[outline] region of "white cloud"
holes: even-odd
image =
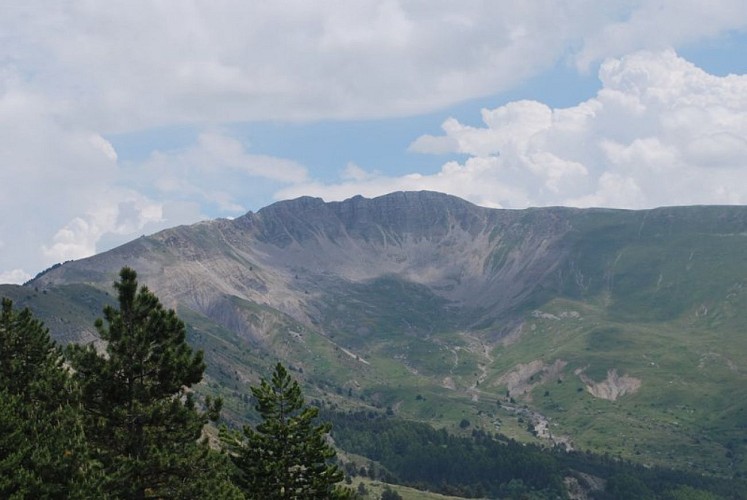
[[[287,183],[304,181],[308,175],[304,166],[289,160],[247,153],[240,141],[213,131],[201,134],[194,145],[182,151],[156,152],[142,164],[122,164],[112,144],[99,134],[68,120],[66,105],[25,87],[19,74],[7,71],[0,83],[0,208],[7,215],[0,222],[0,234],[4,235],[3,251],[0,255],[0,271],[7,280],[24,281],[30,274],[57,262],[86,257],[117,243],[122,243],[144,233],[205,218],[204,209],[211,206],[228,215],[243,213],[252,186],[272,190]]]
[[[253,192],[252,187],[271,188],[276,189],[286,184],[306,182],[308,173],[304,166],[292,160],[248,153],[241,141],[219,132],[205,132],[200,135],[194,145],[182,150],[167,152],[156,151],[144,162],[134,169],[131,178],[133,184],[155,188],[153,196],[162,199],[185,199],[192,200],[206,207],[210,206],[227,215],[236,215],[246,211],[245,203],[250,200]]]
[[[20,265],[39,265],[43,259],[40,245],[56,230],[83,211],[102,188],[106,187],[113,178],[112,163],[101,150],[101,141],[96,145],[91,141],[92,133],[63,120],[66,106],[38,92],[25,88],[22,79],[16,72],[8,71],[0,75],[0,171],[0,208],[6,216],[0,222],[0,234],[5,235],[7,245],[0,257],[0,270],[15,269]]]
[[[739,136],[732,132],[722,130],[709,135],[704,135],[696,138],[688,144],[685,150],[686,154],[694,162],[700,165],[718,167],[735,167],[744,166],[747,161],[747,141],[744,136]]]
[[[94,254],[97,250],[97,244],[103,236],[108,234],[132,236],[146,227],[163,221],[161,205],[150,201],[138,195],[121,190],[110,192],[109,196],[92,205],[90,210],[85,216],[75,217],[55,233],[51,245],[42,244],[42,252],[47,259],[53,262],[59,262],[86,257]]]
[[[0,220],[0,234],[4,235],[5,244],[0,255],[0,272],[7,280],[24,281],[33,273],[56,262],[90,255],[97,250],[96,242],[105,234],[130,234],[159,219],[160,206],[122,185],[122,173],[117,162],[117,155],[112,145],[97,133],[73,121],[68,116],[70,106],[26,85],[18,72],[10,70],[0,74],[0,210],[7,215]]]
[[[90,139],[91,144],[97,149],[101,151],[109,160],[115,162],[118,157],[116,152],[114,148],[111,143],[99,135],[97,134],[91,134]]]
[[[21,284],[27,281],[33,277],[29,274],[21,269],[13,269],[9,271],[0,272],[0,284]]]
[[[87,195],[86,202],[78,207],[80,215],[74,216],[55,231],[50,243],[41,243],[41,252],[46,262],[58,262],[90,256],[102,249],[101,243],[124,242],[144,232],[149,232],[202,218],[200,207],[213,206],[219,211],[233,215],[246,212],[242,198],[247,192],[246,186],[264,178],[278,186],[285,183],[306,181],[306,168],[293,161],[262,155],[248,154],[241,143],[235,139],[217,132],[207,132],[200,135],[194,145],[184,150],[168,152],[154,152],[148,160],[138,165],[114,165],[113,185],[93,184],[78,186],[67,184],[67,188]],[[88,137],[89,155],[98,157],[102,164],[116,162],[117,154],[109,142],[95,134]],[[151,198],[138,192],[150,192]],[[153,202],[151,197],[162,201]]]
[[[694,42],[705,37],[712,37],[729,30],[744,30],[747,23],[747,10],[742,0],[721,0],[717,2],[704,2],[700,0],[648,0],[635,5],[628,3],[619,21],[604,24],[585,38],[583,46],[576,58],[576,62],[579,67],[587,67],[594,61],[608,57],[615,57],[643,49],[658,50]]]
[[[570,108],[553,109],[539,102],[520,101],[482,112],[483,127],[470,127],[451,119],[443,123],[444,136],[424,136],[414,141],[410,149],[421,152],[451,152],[469,155],[463,163],[449,162],[437,174],[371,178],[337,185],[299,184],[280,191],[279,198],[302,193],[337,199],[364,192],[374,195],[397,189],[430,189],[449,192],[488,206],[517,207],[552,205],[600,206],[635,208],[682,204],[747,203],[747,75],[720,77],[710,75],[668,50],[657,52],[643,52],[605,61],[599,72],[603,87],[594,98]]]
[[[95,252],[95,244],[99,235],[99,231],[85,220],[78,216],[62,229],[58,230],[54,237],[54,243],[51,247],[43,246],[43,251],[46,257],[50,258],[55,261],[63,261],[70,260],[91,255]]]
[[[412,2],[370,0],[355,2],[293,0],[269,3],[222,1],[209,3],[130,1],[50,3],[30,0],[4,9],[0,29],[5,35],[0,60],[6,60],[29,80],[30,85],[76,105],[74,113],[95,129],[108,133],[173,123],[198,122],[223,123],[240,120],[294,120],[396,116],[429,111],[463,100],[500,92],[564,59],[586,66],[610,55],[620,55],[639,48],[675,46],[747,26],[747,15],[740,0],[703,2],[647,1],[542,0],[531,2]]]
[[[352,162],[349,162],[341,174],[341,179],[350,181],[359,182],[364,181],[372,178],[377,175],[374,173],[370,173],[366,171],[358,165]]]
[[[409,146],[408,151],[417,153],[436,154],[440,154],[449,153],[458,149],[458,142],[450,136],[435,136],[428,134],[419,137]]]

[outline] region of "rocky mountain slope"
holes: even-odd
[[[562,209],[527,211],[498,211],[481,208],[454,197],[428,192],[420,193],[397,193],[373,200],[358,197],[339,203],[324,203],[321,199],[305,198],[279,203],[234,220],[219,220],[168,230],[150,237],[141,238],[105,254],[56,268],[33,281],[36,287],[78,282],[109,286],[115,269],[125,264],[133,266],[166,301],[212,316],[211,312],[224,311],[227,297],[237,297],[273,307],[309,325],[319,320],[318,304],[326,302],[327,290],[369,283],[386,276],[417,285],[452,306],[460,317],[499,319],[506,311],[523,305],[561,264],[569,250],[562,240],[572,228],[569,216],[577,211]]]
[[[228,395],[230,411],[239,416],[247,411],[246,383],[255,380],[274,359],[283,359],[307,383],[315,397],[339,406],[364,405],[452,427],[467,417],[474,425],[529,440],[543,439],[653,463],[675,461],[728,474],[745,472],[743,432],[747,343],[743,330],[747,324],[747,207],[684,207],[639,211],[555,208],[496,210],[479,207],[454,197],[433,192],[405,193],[328,203],[310,197],[281,202],[233,220],[216,220],[166,230],[93,257],[55,267],[23,287],[1,287],[0,292],[34,308],[60,339],[90,341],[92,321],[121,266],[136,268],[140,278],[189,323],[191,341],[206,350],[210,376],[203,390]]]

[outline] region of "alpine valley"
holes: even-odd
[[[725,477],[741,477],[747,472],[747,206],[697,206],[637,210],[550,208],[507,210],[482,208],[455,197],[431,192],[399,192],[373,199],[359,197],[332,203],[307,197],[277,203],[235,219],[212,220],[144,236],[105,253],[55,266],[22,286],[2,285],[0,294],[32,309],[60,343],[96,341],[93,323],[113,297],[112,284],[123,265],[135,268],[140,279],[188,324],[190,344],[205,351],[208,375],[198,390],[224,396],[226,418],[237,422],[254,414],[247,389],[281,360],[302,383],[308,398],[333,409],[381,412],[462,434],[478,429],[524,441],[612,456],[646,465],[660,465]]]

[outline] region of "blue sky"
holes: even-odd
[[[460,159],[463,155],[452,153],[433,155],[407,151],[410,144],[422,134],[439,134],[443,121],[453,116],[463,123],[477,126],[481,124],[480,111],[484,108],[493,108],[511,101],[526,99],[539,100],[553,107],[567,107],[593,97],[601,86],[596,74],[582,73],[561,60],[553,67],[511,89],[496,94],[466,100],[426,113],[388,118],[343,120],[322,120],[307,122],[262,121],[233,123],[225,125],[230,135],[238,139],[250,149],[263,154],[292,159],[307,166],[318,179],[327,182],[335,182],[349,163],[391,175],[409,171],[435,174],[446,161]],[[121,161],[142,162],[155,150],[178,150],[187,147],[196,140],[202,128],[196,125],[158,128],[113,135],[107,137],[118,152]],[[256,210],[275,201],[273,192],[263,190],[261,194],[249,200],[248,210]],[[712,49],[700,59],[711,60],[710,54],[719,50],[720,46]],[[735,61],[726,61],[733,66]]]
[[[6,3],[0,22],[0,208],[6,215],[0,223],[0,282],[22,282],[53,263],[88,256],[147,233],[208,218],[234,217],[282,199],[308,195],[336,201],[358,194],[376,196],[397,190],[429,189],[448,192],[485,206],[507,208],[554,205],[644,208],[668,205],[747,204],[747,8],[742,0],[693,1],[655,0],[632,1],[562,0],[431,2],[385,0],[244,2],[236,1],[175,1],[49,2],[28,0]]]

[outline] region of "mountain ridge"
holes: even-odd
[[[309,197],[280,202],[231,220],[219,219],[165,230],[87,259],[59,265],[11,293],[54,320],[66,308],[80,319],[52,325],[66,341],[76,341],[75,321],[89,322],[96,305],[103,304],[119,269],[125,264],[137,270],[140,280],[189,322],[192,342],[205,349],[209,365],[208,391],[225,391],[230,411],[242,415],[241,384],[255,379],[270,359],[284,360],[297,369],[317,397],[335,404],[388,408],[409,417],[451,426],[469,414],[471,420],[522,439],[554,439],[597,450],[617,450],[622,456],[657,463],[672,461],[666,449],[677,449],[684,461],[725,473],[746,472],[747,445],[741,441],[741,400],[747,399],[747,338],[747,206],[666,207],[648,210],[588,209],[558,207],[506,210],[483,208],[447,194],[399,192],[372,199],[358,197],[332,203]],[[79,327],[79,341],[91,340],[91,325]],[[637,429],[638,438],[624,437],[629,429]],[[527,435],[527,419],[537,431]]]
[[[581,209],[558,207],[505,210],[483,208],[447,194],[428,192],[398,192],[372,199],[357,196],[341,202],[325,202],[319,198],[305,197],[279,202],[232,220],[221,219],[168,229],[136,240],[98,256],[57,267],[29,282],[35,286],[65,283],[64,274],[76,275],[75,279],[105,287],[113,280],[115,268],[131,264],[169,304],[183,302],[203,313],[211,307],[211,295],[235,296],[273,306],[308,324],[311,318],[304,318],[306,295],[313,295],[319,282],[332,277],[357,284],[389,275],[427,287],[431,292],[458,307],[491,312],[471,325],[493,323],[512,310],[555,293],[577,297],[593,290],[599,294],[599,282],[584,282],[584,277],[600,270],[586,272],[580,262],[589,257],[585,254],[596,239],[601,247],[644,238],[659,238],[663,229],[671,236],[696,229],[710,236],[716,223],[731,235],[747,232],[747,214],[738,207],[668,207],[639,211],[611,209]],[[646,234],[650,227],[659,233]],[[619,256],[603,255],[610,260]]]
[[[308,288],[318,278],[331,274],[356,282],[374,279],[385,274],[399,275],[410,281],[428,286],[451,302],[477,302],[482,307],[495,308],[495,303],[479,303],[497,291],[481,278],[494,255],[497,247],[504,246],[499,232],[514,238],[522,230],[517,226],[528,212],[485,209],[451,196],[428,192],[416,193],[396,193],[370,200],[358,196],[342,202],[325,203],[321,200],[307,197],[275,204],[233,220],[218,220],[166,230],[146,238],[141,238],[98,257],[101,262],[112,260],[136,262],[141,275],[150,279],[153,273],[168,274],[173,267],[163,264],[154,266],[152,254],[165,248],[183,262],[202,262],[225,258],[234,263],[222,272],[218,283],[195,268],[184,279],[197,279],[219,291],[258,301],[258,293],[271,293],[270,288],[291,289],[299,278]],[[535,282],[539,273],[537,264],[528,269],[519,263],[516,251],[502,257],[514,265],[502,265],[497,281],[513,279],[520,271]],[[559,234],[556,228],[551,235],[544,228],[541,237],[523,242],[522,253],[543,252]],[[64,282],[60,276],[74,268],[85,268],[90,261],[84,260],[51,271],[33,281],[36,285]],[[87,268],[89,281],[103,283],[103,275],[90,275],[102,269],[95,264]],[[519,299],[505,299],[502,308],[509,307],[528,294],[524,289],[512,293]],[[168,296],[184,297],[156,282],[152,287]],[[195,244],[194,237],[203,233],[207,241]],[[190,306],[205,309],[196,296]],[[269,276],[261,271],[267,266],[275,269]],[[247,276],[246,266],[252,269],[254,276]],[[189,288],[188,283],[182,283],[179,288]],[[251,248],[243,242],[252,240]],[[559,209],[546,209],[549,214]],[[298,313],[297,307],[287,310]],[[142,255],[150,256],[145,263]]]

